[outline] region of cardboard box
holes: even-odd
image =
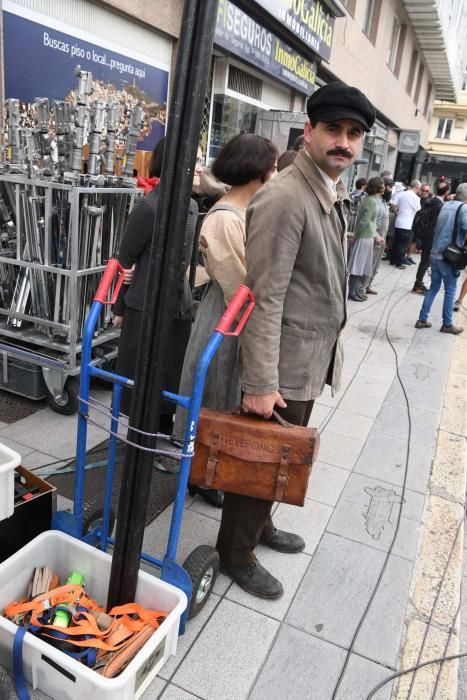
[[[23,467],[19,466],[14,470],[24,476],[26,488],[39,488],[39,493],[33,495],[31,499],[15,504],[13,515],[4,520],[0,521],[0,563],[12,555],[41,533],[51,528],[52,517],[56,509],[56,488]]]

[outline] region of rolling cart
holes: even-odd
[[[118,433],[120,401],[123,387],[132,387],[134,381],[95,366],[91,361],[92,339],[95,327],[104,305],[113,304],[123,281],[123,270],[117,261],[112,259],[108,263],[85,324],[82,347],[77,444],[74,507],[73,513],[59,512],[55,515],[52,526],[86,542],[96,544],[104,551],[115,542],[111,536],[114,518],[111,507],[111,500],[117,441],[126,438]],[[143,561],[161,569],[161,578],[183,590],[191,602],[181,622],[182,633],[186,617],[194,617],[203,608],[210,594],[219,570],[219,555],[213,547],[201,544],[190,554],[182,567],[175,560],[181,526],[184,504],[194,446],[206,375],[211,361],[225,336],[239,336],[254,307],[254,299],[251,292],[245,285],[241,285],[215,329],[197,364],[191,397],[163,391],[163,397],[187,409],[187,421],[182,449],[178,451],[159,449],[160,441],[170,444],[170,438],[164,434],[155,434],[158,444],[152,453],[181,460],[166,553],[161,560],[144,553],[140,556]],[[108,454],[103,508],[96,511],[94,519],[87,517],[87,531],[83,532],[86,442],[89,411],[92,407],[107,415],[110,421]],[[90,397],[90,377],[97,377],[113,385],[112,406],[110,410]],[[117,272],[118,276],[112,299],[107,302],[107,296]],[[243,309],[243,313],[234,330],[230,330]],[[131,432],[139,432],[134,427]]]

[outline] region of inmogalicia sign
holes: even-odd
[[[287,84],[287,85],[307,94],[314,92],[317,66],[315,62],[310,62],[272,33],[259,24],[228,0],[220,0],[214,39],[215,43]]]
[[[408,131],[401,131],[399,135],[399,140],[398,149],[400,153],[406,153],[410,154],[417,153],[419,147],[420,137],[420,132]]]
[[[305,44],[326,61],[330,61],[331,48],[335,19],[323,2],[316,0],[257,0],[257,4],[261,6],[284,25]]]

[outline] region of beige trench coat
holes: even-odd
[[[337,203],[310,157],[302,150],[292,165],[283,171],[256,193],[247,211],[246,283],[254,292],[256,307],[241,336],[242,389],[248,393],[265,394],[279,389],[285,399],[304,401],[317,398],[323,391],[326,381],[332,385],[333,392],[339,390],[343,358],[339,335],[346,322],[347,277],[346,266],[346,223],[348,194],[342,182],[337,182]]]

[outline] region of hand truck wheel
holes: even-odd
[[[60,414],[67,415],[71,415],[77,412],[79,404],[78,395],[79,397],[79,380],[75,377],[68,377],[65,383],[61,397],[57,398],[49,391],[47,389],[47,399],[51,409]]]
[[[102,527],[104,510],[103,506],[96,507],[95,504],[90,503],[86,503],[84,507],[83,518],[83,524],[82,528],[83,536],[87,535],[93,531]],[[113,510],[111,507],[109,521],[108,536],[111,536],[115,525],[116,516]],[[93,545],[98,545],[100,542],[100,537],[96,534],[89,543]]]
[[[220,563],[219,554],[213,547],[206,545],[200,545],[189,555],[183,565],[183,567],[189,575],[192,582],[193,589],[189,607],[188,619],[191,619],[200,613],[207,601],[212,590],[219,571]]]

